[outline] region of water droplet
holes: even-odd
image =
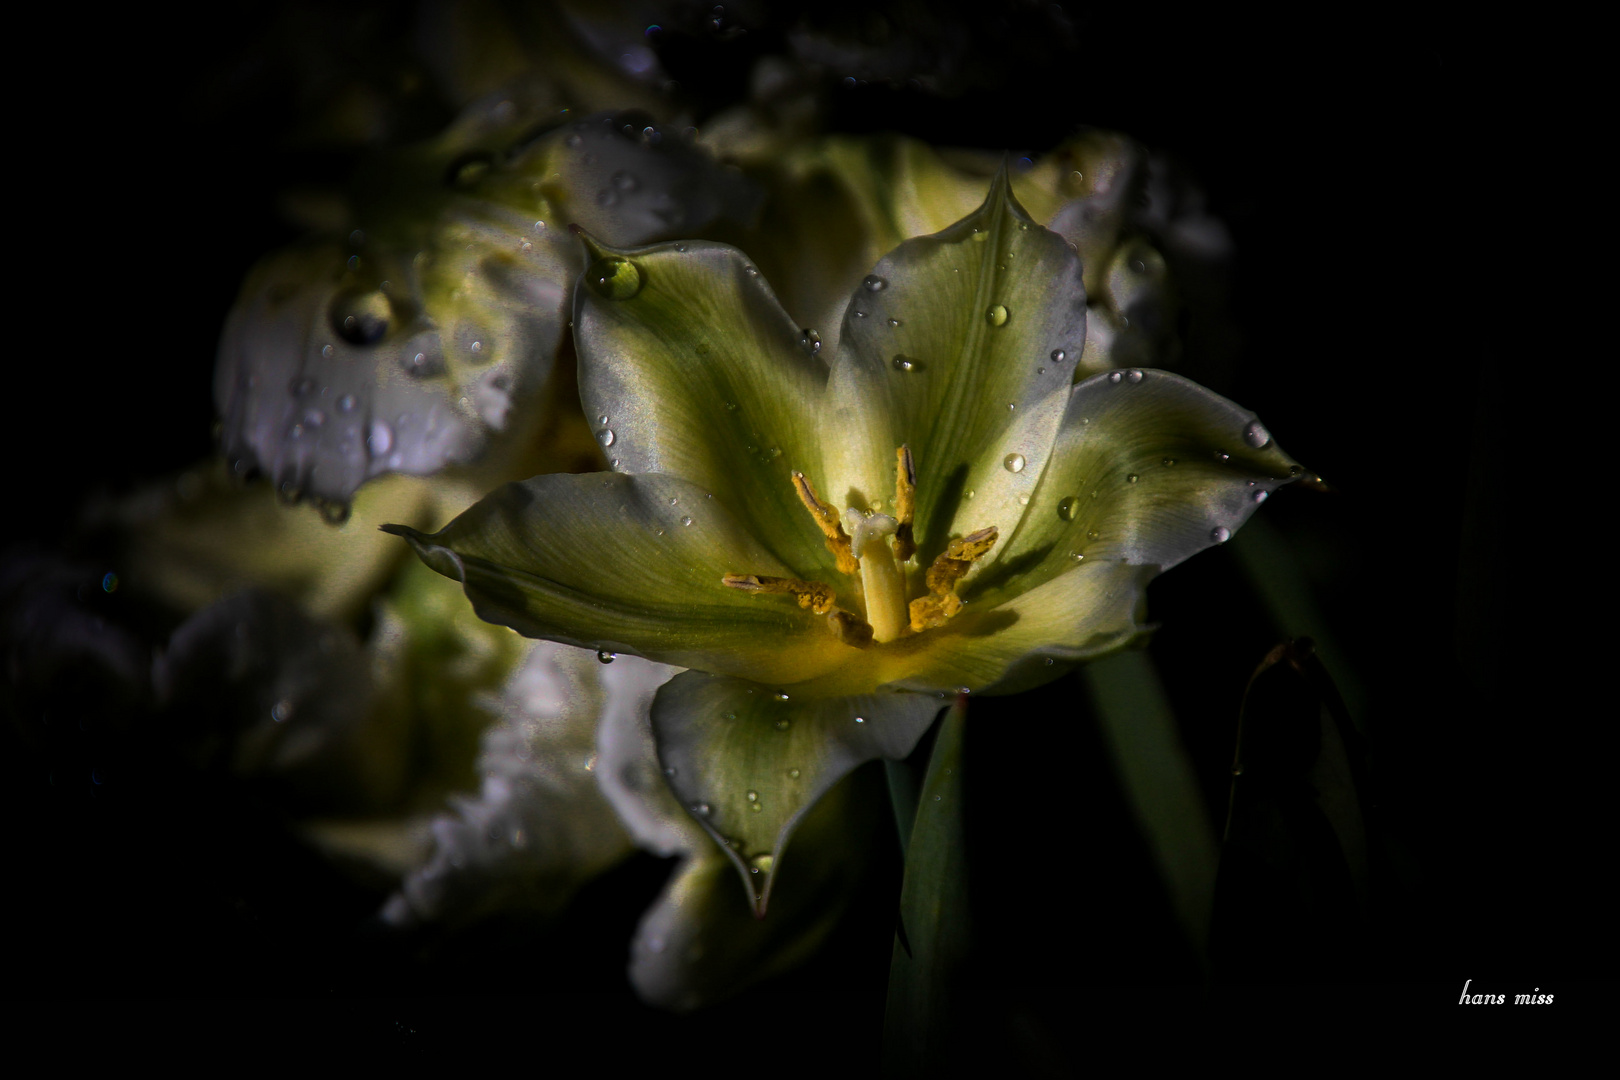
[[[456,189],[465,191],[474,187],[488,175],[495,163],[493,155],[486,151],[471,151],[455,160],[446,171],[446,179],[450,186]]]
[[[365,346],[373,344],[385,335],[389,325],[390,307],[386,297],[379,289],[360,293],[342,293],[335,298],[329,313],[333,328],[343,339],[354,345]]]
[[[868,275],[863,279],[863,284],[866,289],[871,292],[878,292],[884,289],[888,284],[886,280],[876,275]]]
[[[1030,501],[1030,496],[1027,494],[1020,494],[1018,497],[1018,501],[1021,506],[1027,506]]]
[[[1127,475],[1126,479],[1127,483],[1134,484],[1138,482],[1139,478],[1138,474],[1131,473]]]
[[[1015,412],[1017,407],[1015,403],[1008,403],[1007,407],[1009,412]]]
[[[1057,509],[1058,514],[1063,521],[1074,521],[1078,512],[1078,501],[1076,497],[1070,496],[1060,500]]]
[[[821,338],[817,332],[810,328],[803,328],[799,344],[812,356],[818,354],[822,346]]]
[[[763,808],[762,804],[758,802],[751,803],[750,809],[755,812],[761,812]]]
[[[1260,489],[1253,493],[1252,499],[1256,504],[1263,503],[1269,496],[1269,492],[1264,489]]]
[[[282,699],[273,706],[271,712],[273,720],[279,723],[287,721],[294,713],[294,703],[288,699]]]
[[[894,318],[887,319],[889,327],[896,328],[902,325],[902,321]]]
[[[1083,553],[1076,551],[1070,551],[1070,556],[1076,563],[1084,561],[1085,557]]]
[[[375,456],[381,456],[387,454],[393,444],[393,432],[387,424],[381,421],[377,421],[372,424],[367,440],[368,451]]]
[[[693,518],[688,515],[683,515],[680,519],[681,526],[691,526],[693,522]]]
[[[1120,383],[1122,379],[1122,374],[1118,371],[1111,371],[1107,378],[1109,383],[1114,384]]]
[[[990,307],[986,312],[986,320],[992,327],[1002,327],[1008,320],[1008,309],[1003,305],[997,304]]]
[[[754,857],[751,861],[751,869],[755,872],[762,872],[769,873],[774,863],[773,855],[763,854]]]
[[[608,447],[614,444],[616,436],[611,428],[604,428],[596,432],[596,437],[599,443],[604,447]]]
[[[778,690],[773,693],[772,696],[776,701],[784,701],[789,700],[789,696],[786,692]]]
[[[605,256],[595,260],[587,271],[585,280],[592,289],[604,298],[617,301],[626,300],[636,295],[642,287],[642,275],[636,264],[630,260],[616,256]]]
[[[605,414],[600,414],[597,419],[597,422],[601,425],[606,425],[609,421],[609,416]]]
[[[1022,455],[1018,453],[1011,453],[1004,458],[1004,466],[1009,472],[1018,473],[1022,471],[1026,465],[1026,458]]]
[[[1254,449],[1261,449],[1270,443],[1271,437],[1266,428],[1258,421],[1253,421],[1245,429],[1243,435],[1245,442]]]
[[[921,370],[924,366],[920,360],[897,353],[893,358],[892,363],[894,368],[899,371],[908,373]]]
[[[1087,538],[1094,541],[1100,538],[1100,531],[1094,528],[1087,531]]]
[[[1173,467],[1176,463],[1176,459],[1172,457],[1166,457],[1162,459],[1162,465],[1165,467]]]
[[[402,369],[409,375],[416,378],[425,378],[438,376],[445,373],[446,368],[442,358],[435,352],[432,356],[425,352],[416,352],[401,355],[400,362]]]
[[[1140,370],[1132,369],[1126,372],[1125,377],[1126,381],[1131,384],[1138,384],[1144,379],[1144,373]]]
[[[710,815],[711,811],[711,807],[705,802],[700,802],[692,805],[691,810],[700,816],[706,817]]]
[[[800,777],[801,773],[800,769],[796,768],[789,768],[786,774],[790,779],[797,779]]]
[[[978,228],[975,227],[971,235],[973,240],[976,242],[985,242],[988,238],[988,234]]]
[[[1214,456],[1216,460],[1224,463],[1228,461],[1231,456],[1223,450],[1218,449],[1214,451]]]
[[[358,402],[354,394],[346,394],[337,399],[337,406],[340,412],[346,414],[353,412]]]
[[[607,650],[598,650],[596,654],[598,661],[604,665],[610,664],[617,658],[617,653]]]
[[[757,268],[750,264],[745,264],[743,270],[750,277],[756,277],[760,274]]]
[[[862,724],[866,722],[864,717],[856,716],[853,721],[858,724]]]
[[[1037,375],[1044,375],[1047,370],[1045,366],[1038,366],[1037,371]]]
[[[323,358],[331,358],[333,355],[333,346],[329,344],[324,344],[321,349],[321,354]]]
[[[759,797],[757,791],[751,790],[746,792],[745,798],[750,802],[757,802]]]
[[[724,718],[729,721],[734,721],[736,718],[736,712],[729,711],[724,714]]]
[[[1230,532],[1225,526],[1217,526],[1210,533],[1211,539],[1216,543],[1225,543],[1230,537]]]
[[[1063,363],[1066,359],[1066,352],[1062,349],[1054,349],[1050,355],[1050,359],[1055,363]]]

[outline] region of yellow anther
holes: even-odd
[[[941,626],[960,611],[963,602],[954,594],[949,592],[941,596],[928,596],[912,601],[909,608],[911,630],[917,632]]]
[[[834,555],[840,572],[853,575],[859,571],[859,563],[852,551],[850,539],[842,527],[839,514],[830,506],[820,501],[814,489],[802,472],[794,471],[791,476],[800,500],[810,512],[826,538],[826,545]]]
[[[914,460],[908,445],[903,445],[897,449],[895,517],[899,523],[894,539],[894,551],[897,559],[903,563],[912,557],[916,549],[913,531],[915,486],[916,480]]]
[[[911,630],[918,632],[942,625],[961,610],[962,602],[955,592],[956,585],[976,561],[990,551],[998,539],[998,529],[993,526],[950,541],[946,549],[928,569],[924,578],[931,595],[910,602],[909,609]]]
[[[868,647],[873,641],[873,628],[869,623],[850,612],[834,608],[828,616],[830,626],[843,644],[858,648]]]
[[[817,582],[759,575],[727,574],[721,580],[726,586],[748,592],[783,594],[793,595],[801,608],[808,608],[818,615],[828,613],[832,608],[834,593],[830,586]]]

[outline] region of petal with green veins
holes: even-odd
[[[763,914],[789,838],[802,816],[834,783],[861,763],[879,758],[905,758],[944,704],[936,695],[904,692],[825,696],[690,670],[667,682],[653,702],[652,719],[660,759],[677,797],[726,851]]]
[[[794,469],[813,474],[818,464],[818,410],[827,376],[826,362],[799,346],[800,332],[742,253],[722,245],[694,242],[625,253],[591,244],[593,266],[610,267],[636,286],[623,300],[592,287],[577,289],[575,318],[582,402],[616,468],[627,473],[665,473],[681,476],[705,489],[743,522],[775,557],[799,578],[825,578],[833,573],[834,562],[800,502],[790,478]],[[723,572],[768,572],[746,563],[723,568]]]
[[[975,580],[980,602],[990,603],[1038,585],[1080,564],[1116,560],[1168,570],[1193,554],[1227,540],[1271,493],[1300,474],[1296,462],[1281,450],[1252,413],[1180,376],[1155,370],[1098,374],[1074,388],[1048,465],[1018,530],[1004,540],[999,566],[1019,569],[1018,575],[998,575],[994,566]]]
[[[659,1007],[689,1012],[806,960],[840,921],[849,902],[884,849],[882,830],[870,827],[887,816],[880,778],[858,771],[832,787],[805,816],[795,833],[794,852],[783,865],[783,878],[774,888],[769,917],[759,919],[750,894],[738,889],[734,864],[700,831],[701,846],[684,861],[641,920],[631,947],[629,978],[644,1001]]]
[[[408,539],[432,569],[461,581],[479,616],[525,634],[598,650],[633,653],[656,661],[772,681],[792,682],[819,674],[855,652],[832,636],[826,620],[792,604],[758,603],[752,595],[722,586],[721,576],[739,565],[754,573],[785,574],[784,569],[716,498],[688,481],[666,475],[547,474],[503,486],[432,536],[398,525],[385,528]]]
[[[830,386],[831,406],[851,431],[866,433],[864,439],[827,446],[830,498],[843,499],[847,490],[882,499],[892,486],[893,447],[910,445],[919,475],[916,511],[920,563],[944,549],[971,469],[995,448],[1020,415],[1067,382],[1071,371],[1046,359],[1056,349],[1078,356],[1085,335],[1085,297],[1078,258],[1059,236],[1033,223],[1012,197],[1004,171],[979,210],[937,235],[907,241],[882,260],[855,292],[846,312],[840,349]],[[1049,435],[1032,440],[1032,451],[1050,442]]]

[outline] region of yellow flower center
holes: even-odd
[[[821,582],[729,572],[721,580],[726,586],[755,593],[771,593],[794,596],[801,607],[828,616],[831,627],[845,643],[856,647],[892,641],[904,635],[944,625],[964,607],[955,589],[972,564],[991,550],[999,535],[994,526],[952,540],[923,576],[927,594],[909,599],[906,566],[917,552],[913,532],[916,478],[910,447],[901,445],[896,452],[896,492],[893,516],[851,507],[840,514],[831,506],[822,502],[804,473],[794,472],[791,477],[801,501],[821,531],[841,573],[860,578],[860,616],[834,607],[835,589]]]

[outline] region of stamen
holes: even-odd
[[[913,532],[915,486],[916,480],[914,460],[908,445],[903,445],[897,449],[895,517],[899,523],[894,542],[894,551],[897,559],[903,563],[912,557],[916,549]]]
[[[829,624],[842,643],[857,648],[866,648],[872,643],[874,631],[871,625],[853,613],[840,609],[834,608],[828,616]]]
[[[826,538],[826,545],[836,558],[838,571],[852,575],[859,571],[859,564],[851,549],[851,543],[840,522],[838,513],[830,506],[820,501],[810,483],[802,472],[794,471],[791,476],[800,499],[817,523]]]
[[[963,605],[955,590],[957,584],[976,561],[990,551],[998,539],[998,529],[993,526],[950,541],[945,552],[938,557],[926,572],[925,581],[931,595],[912,601],[909,606],[911,630],[918,632],[943,625],[960,611]]]
[[[834,595],[832,588],[819,582],[759,575],[727,574],[722,579],[723,585],[744,591],[760,593],[789,594],[796,597],[801,608],[807,608],[818,614],[825,614],[832,610]]]

